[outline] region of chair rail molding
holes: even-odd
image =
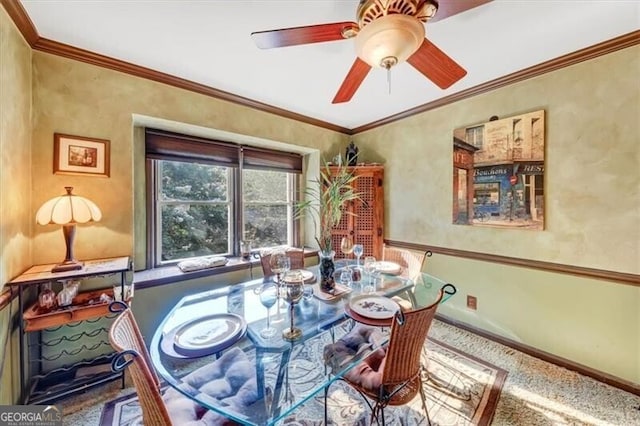
[[[430,251],[434,253],[450,256],[495,263],[527,268],[544,271],[574,275],[588,278],[604,280],[629,285],[640,287],[640,275],[635,274],[569,265],[497,255],[435,246],[392,240],[385,239],[385,243],[394,246],[420,251]]]

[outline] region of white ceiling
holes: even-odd
[[[388,93],[385,70],[377,69],[370,72],[350,103],[333,105],[331,101],[355,58],[353,39],[267,50],[257,49],[249,35],[255,31],[342,21],[354,21],[358,0],[159,1],[143,0],[20,0],[40,36],[169,74],[347,128],[355,128],[540,63],[640,29],[640,1],[630,0],[497,0],[466,12],[426,26],[427,37],[468,71],[468,75],[447,90],[441,90],[405,62],[392,70],[391,94]]]

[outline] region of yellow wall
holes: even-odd
[[[31,266],[31,231],[34,218],[30,208],[31,192],[31,97],[32,79],[31,50],[3,8],[0,8],[0,292],[3,288],[5,283]],[[17,350],[15,333],[5,346],[0,347],[0,365],[4,369],[0,381],[0,404],[11,404],[17,396],[17,389],[15,385],[17,378],[17,358],[14,354]],[[10,318],[8,306],[0,312],[0,345],[4,344],[9,328]],[[14,315],[17,309],[14,303],[11,312]]]
[[[64,191],[63,186],[74,186],[74,193],[90,197],[104,213],[102,221],[93,225],[80,225],[76,233],[75,252],[77,258],[94,258],[132,254],[134,250],[134,184],[140,190],[139,176],[143,176],[143,160],[133,152],[141,152],[134,128],[136,116],[143,116],[244,135],[324,150],[332,150],[346,143],[347,137],[342,134],[162,84],[40,52],[33,52],[34,78],[33,86],[34,108],[33,150],[33,168],[42,172],[34,174],[32,210],[37,209],[44,201]],[[60,175],[52,175],[53,136],[54,132],[106,139],[111,141],[111,178]],[[39,263],[58,262],[64,252],[64,243],[59,226],[38,226],[34,233],[34,262]],[[143,218],[145,213],[138,208],[135,213],[136,218]]]
[[[30,209],[31,193],[31,108],[32,77],[31,50],[4,10],[0,7],[0,196],[0,290],[6,282],[26,269],[31,263],[30,241],[32,224],[36,220]]]
[[[357,135],[355,139],[366,161],[380,161],[385,163],[385,238],[464,250],[630,273],[640,273],[640,74],[640,47],[633,47],[532,79],[430,111]],[[442,313],[552,353],[635,382],[640,382],[640,288],[631,286],[442,256],[427,259],[426,270],[458,286],[460,293],[453,302],[442,307]],[[452,129],[488,120],[492,115],[507,116],[540,109],[546,110],[545,231],[535,231],[473,227],[452,224]],[[466,310],[466,293],[478,296],[478,312]]]

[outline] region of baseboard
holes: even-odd
[[[552,354],[544,351],[504,337],[494,333],[484,330],[461,321],[456,320],[440,314],[436,314],[436,319],[456,327],[517,350],[534,357],[542,360],[576,372],[630,393],[640,396],[640,385],[632,382],[609,374]]]

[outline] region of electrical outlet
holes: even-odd
[[[477,310],[477,299],[476,297],[471,295],[467,295],[467,308],[473,310]]]

